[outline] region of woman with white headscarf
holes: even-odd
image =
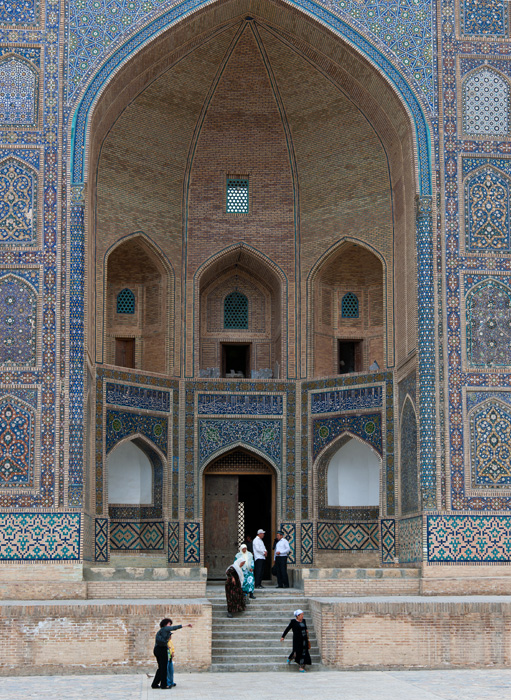
[[[244,594],[242,588],[244,581],[244,575],[243,568],[246,562],[242,559],[233,563],[226,571],[227,580],[226,578],[225,588],[227,604],[227,617],[232,618],[234,613],[244,611],[246,606]]]
[[[306,623],[304,617],[304,612],[300,609],[294,610],[294,617],[284,631],[280,641],[282,642],[291,629],[293,632],[293,649],[288,658],[288,664],[294,659],[299,666],[299,672],[305,672],[305,665],[311,665],[311,660],[309,651],[310,645]]]
[[[242,544],[235,558],[238,564],[242,558],[246,564],[243,567],[244,581],[242,585],[242,589],[245,594],[249,596],[250,599],[255,599],[254,593],[255,581],[253,572],[254,566],[254,561],[253,554],[247,550],[247,544]]]

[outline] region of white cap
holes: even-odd
[[[265,531],[263,529],[260,529],[257,531],[257,535],[261,534],[265,534]]]
[[[299,609],[298,609],[293,612],[295,618],[299,616],[301,614],[303,614],[303,610]]]

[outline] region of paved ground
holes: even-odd
[[[176,670],[177,687],[165,692],[176,700],[223,700],[227,698],[248,697],[256,700],[375,700],[511,700],[511,670],[397,671],[352,672],[348,671],[328,671],[308,674],[288,673],[189,673],[180,673]],[[149,679],[143,674],[131,675],[0,677],[0,700],[108,700],[151,700],[160,696],[161,691],[151,689]]]

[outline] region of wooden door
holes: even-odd
[[[115,365],[131,368],[135,368],[135,339],[131,338],[115,338]]]
[[[238,550],[237,539],[238,475],[205,475],[205,507],[204,530],[205,564],[208,569],[208,578],[225,578],[225,571],[233,561]]]

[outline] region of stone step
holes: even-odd
[[[290,672],[299,673],[297,664],[293,662],[287,665],[287,661],[282,662],[264,663],[248,663],[246,660],[238,662],[220,663],[212,664],[210,668],[211,672],[219,673],[246,672]],[[307,667],[307,672],[315,672],[327,670],[322,664],[318,663]]]
[[[249,644],[244,640],[238,642],[234,641],[230,643],[225,639],[223,644],[215,643],[212,649],[213,657],[217,654],[221,655],[234,653],[239,654],[244,654],[259,653],[266,654],[270,653],[279,655],[285,652],[287,648],[291,649],[290,644],[274,640],[270,641],[266,640]],[[319,653],[319,650],[311,639],[311,653]]]
[[[287,655],[268,653],[270,654],[263,654],[259,653],[248,656],[245,658],[257,659],[257,663],[263,663],[266,665],[270,665],[274,663],[281,663],[282,658],[286,659],[290,651]],[[212,664],[235,663],[239,662],[239,657],[235,654],[216,654],[212,656]],[[321,660],[319,653],[313,653],[311,649],[310,655],[312,664],[319,664]]]
[[[246,639],[249,644],[249,640],[258,641],[266,639],[276,639],[280,640],[281,635],[285,628],[277,624],[274,628],[262,627],[259,629],[255,629],[251,626],[235,629],[226,627],[214,633],[213,642],[232,639],[235,640],[241,640]],[[316,641],[315,633],[310,630],[309,635],[311,643]]]

